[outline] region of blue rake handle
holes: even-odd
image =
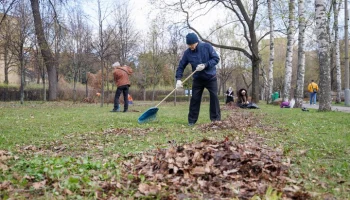
[[[176,89],[176,86],[164,99],[155,106],[155,109],[157,107],[171,95]],[[197,70],[196,70],[192,72],[188,77],[184,79],[183,83],[187,81],[190,77],[192,77],[195,72],[197,72]]]

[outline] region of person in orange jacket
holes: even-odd
[[[311,80],[311,82],[308,86],[308,90],[310,94],[310,105],[316,105],[316,103],[317,93],[319,89],[318,85],[313,81],[315,80]]]
[[[133,73],[133,71],[131,67],[125,65],[121,67],[118,61],[111,66],[115,67],[113,74],[114,79],[116,86],[117,84],[117,89],[115,94],[114,103],[114,107],[112,111],[110,112],[118,112],[120,111],[119,98],[121,94],[122,93],[123,93],[124,103],[124,108],[123,112],[127,112],[128,110],[128,95],[130,84],[129,76]]]

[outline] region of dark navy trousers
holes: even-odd
[[[217,92],[218,92],[217,79],[215,76],[214,78],[213,78],[209,80],[194,79],[193,81],[192,88],[192,96],[190,102],[188,118],[188,122],[191,123],[195,124],[197,122],[199,114],[202,97],[203,92],[205,87],[209,92],[210,96],[210,120],[213,121],[220,121],[221,119],[221,115],[219,102]]]
[[[129,85],[124,85],[117,87],[116,94],[115,92],[114,105],[114,110],[117,110],[119,107],[119,98],[121,94],[122,93],[123,93],[124,103],[124,111],[127,111],[128,109],[128,99]]]

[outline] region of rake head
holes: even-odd
[[[157,107],[153,107],[151,108],[150,108],[141,115],[138,119],[138,123],[140,123],[140,124],[156,120],[156,116],[159,109]]]

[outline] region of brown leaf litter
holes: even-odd
[[[244,143],[239,143],[232,141],[227,141],[217,142],[208,140],[204,140],[195,144],[187,144],[179,146],[172,145],[167,149],[158,149],[148,153],[137,156],[130,160],[123,163],[122,173],[126,176],[131,174],[134,178],[144,176],[145,180],[137,179],[134,184],[138,185],[138,191],[134,197],[161,195],[163,199],[226,199],[230,198],[249,199],[256,195],[261,196],[265,194],[269,185],[282,194],[284,199],[304,199],[309,197],[309,194],[305,192],[302,186],[290,182],[288,176],[289,160],[283,162],[283,156],[281,151],[275,151],[266,147],[262,147],[253,140],[249,140]],[[105,194],[113,194],[114,187],[105,183],[102,187]],[[120,187],[127,187],[129,179],[125,178],[119,184]]]

